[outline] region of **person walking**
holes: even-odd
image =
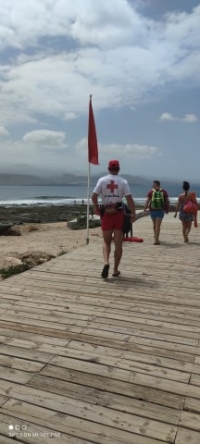
[[[103,236],[103,248],[104,266],[101,274],[102,278],[107,279],[109,272],[110,264],[109,260],[111,249],[112,236],[114,235],[115,252],[114,253],[114,263],[113,276],[116,277],[120,275],[119,266],[122,255],[123,230],[124,218],[124,209],[122,200],[125,196],[131,213],[131,221],[135,222],[135,206],[128,183],[126,180],[118,175],[120,170],[120,165],[118,160],[110,160],[108,164],[108,170],[109,174],[99,179],[94,189],[92,196],[92,201],[95,207],[95,212],[101,216],[101,221]],[[102,205],[99,207],[98,198],[101,194],[102,201]]]
[[[174,216],[176,219],[177,215],[177,214],[179,210],[179,219],[181,220],[182,224],[182,231],[184,242],[188,242],[189,241],[189,237],[188,237],[190,230],[191,232],[192,223],[195,218],[195,226],[197,226],[196,215],[195,213],[197,213],[198,206],[195,193],[191,193],[189,192],[190,188],[190,186],[189,182],[185,181],[183,183],[183,193],[178,196],[178,200]],[[187,204],[192,201],[193,207],[193,212],[188,212],[187,209]],[[196,205],[196,211],[194,211],[195,207]]]
[[[148,207],[150,211],[150,215],[153,223],[154,239],[154,245],[158,245],[160,244],[160,240],[159,240],[161,224],[164,216],[164,214],[169,212],[169,199],[167,191],[161,188],[160,181],[156,180],[154,180],[153,184],[153,188],[148,192],[147,197],[144,208],[144,215],[146,212]]]

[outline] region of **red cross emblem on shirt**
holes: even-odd
[[[111,180],[110,184],[108,186],[107,184],[107,189],[110,189],[111,192],[114,193],[114,190],[118,188],[118,184],[115,184],[114,180]]]

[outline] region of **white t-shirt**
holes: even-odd
[[[126,180],[121,177],[117,175],[114,175],[110,174],[108,175],[103,177],[98,180],[96,187],[95,187],[93,192],[97,194],[101,194],[102,198],[102,204],[105,205],[109,205],[117,203],[122,201],[122,198],[127,196],[131,194],[129,186]]]

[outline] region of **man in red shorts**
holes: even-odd
[[[122,234],[124,219],[124,210],[122,201],[123,197],[126,197],[127,203],[131,212],[131,218],[133,223],[135,220],[135,205],[130,190],[129,186],[127,181],[118,175],[120,168],[118,160],[110,160],[108,166],[109,174],[99,179],[93,192],[92,197],[92,201],[97,212],[101,210],[98,203],[98,196],[101,195],[102,199],[102,205],[101,218],[103,237],[104,240],[103,245],[104,266],[101,274],[102,278],[107,278],[109,271],[109,258],[111,249],[112,235],[114,234],[115,251],[114,254],[114,265],[113,276],[119,276],[120,272],[118,269],[122,254]]]

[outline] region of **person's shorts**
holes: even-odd
[[[164,210],[162,209],[158,210],[150,210],[150,215],[152,219],[160,218],[163,219],[164,215]]]
[[[105,231],[115,230],[119,230],[121,231],[123,230],[124,218],[124,212],[122,211],[120,211],[115,214],[111,214],[105,213],[104,214],[101,219],[102,230]]]
[[[179,214],[179,218],[181,221],[188,222],[193,222],[194,218],[193,214],[192,213],[188,213],[186,212],[182,209],[183,210],[180,210]]]

